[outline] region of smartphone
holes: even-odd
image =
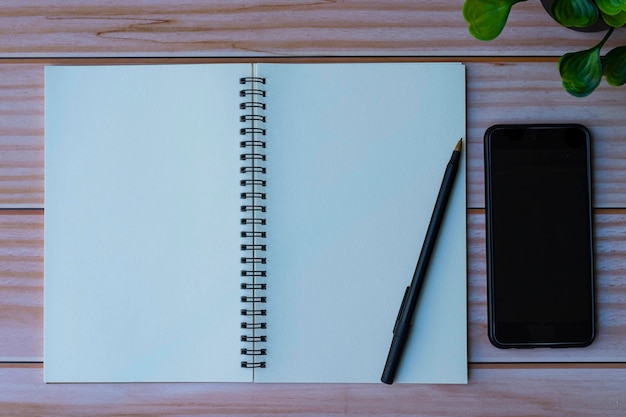
[[[485,132],[485,168],[488,315],[489,340],[498,348],[578,347],[590,345],[595,335],[593,245],[592,241],[591,138],[588,129],[580,125],[495,125]]]

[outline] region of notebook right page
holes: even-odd
[[[405,288],[410,284],[446,166],[457,141],[465,136],[465,70],[462,64],[387,63],[383,64],[258,64],[257,73],[267,79],[267,121],[268,237],[267,368],[255,371],[255,381],[282,382],[379,382],[393,335],[392,331]],[[466,249],[465,162],[463,158],[417,308],[413,328],[395,382],[463,383],[467,381]]]

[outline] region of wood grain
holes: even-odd
[[[488,126],[500,123],[580,123],[588,126],[592,135],[594,203],[595,207],[626,207],[626,89],[608,86],[605,82],[590,96],[583,99],[573,97],[562,89],[556,63],[516,63],[495,61],[490,63],[468,63],[468,108],[468,139],[470,143],[468,150],[468,208],[484,207],[483,135]]]
[[[4,2],[0,8],[0,55],[7,57],[130,56],[364,56],[378,55],[447,56],[453,55],[494,56],[560,55],[565,52],[590,48],[601,39],[601,35],[591,37],[556,26],[537,0],[515,5],[504,32],[497,40],[490,42],[477,41],[469,35],[462,14],[462,0],[422,1],[388,0],[240,0],[216,2],[193,0],[182,2],[163,0],[136,2],[117,0],[102,2],[55,0],[26,0],[18,2]],[[626,36],[623,32],[616,34],[608,46],[618,45]]]
[[[595,218],[596,289],[598,333],[595,342],[589,348],[573,349],[499,350],[490,345],[487,336],[487,318],[485,272],[485,245],[484,210],[471,210],[468,216],[468,286],[469,360],[476,363],[505,362],[626,362],[626,283],[623,279],[626,263],[626,210],[601,210],[596,210]],[[43,352],[43,210],[5,210],[0,213],[0,263],[4,266],[0,271],[0,317],[0,361],[16,362],[23,361],[42,361]]]
[[[490,125],[498,123],[539,123],[562,122],[587,124],[593,134],[595,206],[600,207],[626,207],[626,93],[626,89],[611,87],[604,83],[589,97],[582,99],[571,97],[561,87],[555,60],[541,61],[501,61],[485,62],[468,60],[467,67],[467,106],[468,161],[468,207],[473,208],[484,207],[483,149],[482,144],[484,132]],[[0,207],[43,207],[43,172],[44,124],[43,69],[45,63],[55,64],[68,63],[64,60],[26,61],[22,63],[0,64]],[[157,60],[125,59],[116,63],[160,63],[173,61]],[[69,64],[93,63],[103,62],[96,60],[71,60]],[[303,62],[324,62],[318,59],[308,59]],[[204,59],[191,62],[216,62]],[[463,61],[463,56],[450,59]],[[383,61],[370,58],[370,62]]]
[[[471,210],[468,216],[468,285],[469,357],[472,362],[612,362],[626,362],[626,283],[623,278],[626,270],[626,210],[607,210],[599,209],[594,212],[594,239],[597,328],[596,338],[591,346],[580,349],[517,349],[509,350],[497,349],[490,344],[487,334],[486,259],[485,230],[484,210]]]
[[[41,361],[43,354],[43,211],[0,211],[0,336],[0,361]]]
[[[15,416],[61,415],[66,416],[188,416],[192,415],[271,416],[353,415],[358,416],[468,416],[497,417],[509,415],[534,417],[552,415],[575,417],[598,417],[623,416],[626,411],[626,370],[623,366],[559,367],[471,366],[469,385],[316,384],[90,384],[42,385],[42,369],[38,367],[0,367],[0,415]]]
[[[469,35],[461,13],[463,0],[419,1],[393,0],[315,0],[149,1],[26,0],[3,2],[0,6],[0,134],[0,415],[14,416],[281,415],[308,416],[312,415],[519,416],[625,416],[626,412],[626,160],[626,89],[603,85],[585,100],[571,97],[562,90],[555,62],[562,53],[590,48],[600,36],[579,33],[554,25],[537,0],[516,4],[502,35],[493,42],[479,42]],[[246,62],[251,60],[269,62],[461,61],[467,63],[468,181],[468,309],[470,373],[468,385],[250,384],[43,384],[43,287],[44,109],[43,70],[45,64],[114,64]],[[587,124],[594,138],[595,237],[598,315],[598,337],[590,348],[566,350],[496,350],[486,338],[485,247],[482,139],[485,129],[494,123],[529,123],[534,122],[573,122]],[[617,30],[607,46],[626,45],[626,29]]]
[[[39,207],[43,205],[43,146],[44,126],[43,67],[39,65],[0,65],[0,207]]]

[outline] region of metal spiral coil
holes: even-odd
[[[245,77],[240,79],[240,84],[245,86],[240,92],[240,97],[245,99],[240,105],[240,109],[244,111],[239,120],[243,125],[240,130],[240,135],[246,137],[239,142],[242,149],[240,156],[242,163],[240,170],[242,191],[239,195],[243,201],[240,207],[242,213],[241,224],[242,251],[241,264],[242,292],[241,301],[246,306],[240,310],[242,318],[241,329],[242,355],[251,357],[241,361],[241,368],[265,368],[267,362],[263,359],[267,352],[263,344],[268,340],[265,331],[267,324],[266,319],[267,311],[265,307],[267,300],[265,293],[267,286],[265,280],[267,276],[266,266],[267,260],[265,254],[267,247],[265,242],[266,206],[264,202],[267,197],[265,190],[267,183],[265,178],[267,171],[265,165],[266,157],[265,153],[267,132],[264,124],[267,120],[264,111],[267,105],[262,101],[266,94],[265,85],[267,79],[260,77]]]

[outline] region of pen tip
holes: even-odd
[[[455,149],[453,150],[456,151],[461,151],[462,149],[462,139],[460,139],[456,145]]]

